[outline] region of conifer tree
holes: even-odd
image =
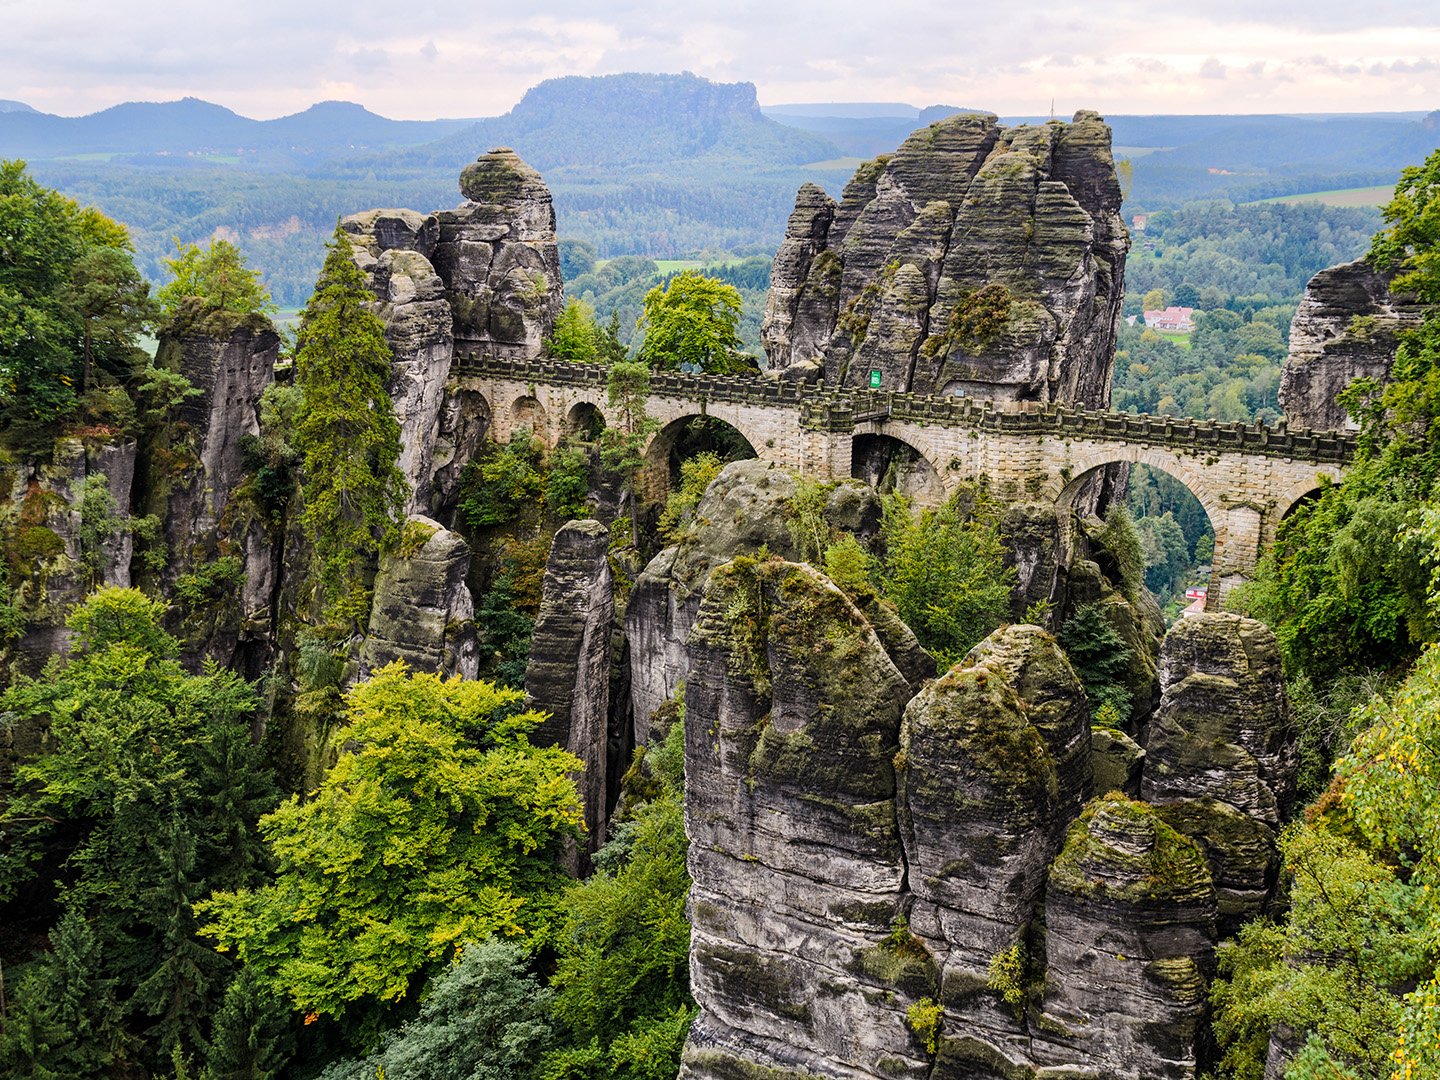
[[[296,434],[297,448],[303,457],[303,530],[317,557],[327,616],[341,622],[358,623],[368,611],[369,593],[366,587],[381,547],[396,538],[405,482],[396,464],[400,452],[399,427],[387,388],[392,360],[382,321],[368,308],[376,300],[352,258],[348,239],[338,225],[315,292],[303,312],[298,334],[295,372],[304,401]]]

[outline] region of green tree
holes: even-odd
[[[295,446],[303,461],[301,527],[316,556],[328,615],[343,623],[358,624],[369,610],[368,586],[380,548],[396,539],[406,485],[397,464],[400,449],[399,428],[388,389],[393,354],[384,338],[384,325],[368,306],[376,301],[352,259],[349,240],[337,225],[317,288],[303,312],[297,342],[294,378],[304,398],[295,434]]]
[[[226,312],[237,315],[270,314],[277,310],[258,272],[247,267],[243,253],[233,243],[223,239],[214,239],[203,249],[195,244],[182,244],[174,237],[176,256],[163,260],[173,279],[158,291],[156,298],[166,316],[174,318],[187,301],[196,301],[202,313]]]
[[[895,604],[897,612],[944,671],[1007,618],[1014,570],[1003,565],[1002,546],[983,499],[979,501],[980,513],[965,513],[954,496],[941,507],[912,513],[910,501],[902,496],[886,496],[881,529],[886,551],[877,583],[882,594]]]
[[[222,1006],[214,1018],[203,1080],[274,1080],[285,1075],[285,1069],[294,1051],[294,1040],[287,1006],[251,968],[242,968],[227,988]]]
[[[604,467],[620,476],[625,491],[629,496],[632,544],[639,546],[638,480],[645,465],[645,448],[650,437],[658,428],[658,422],[646,411],[652,381],[650,369],[644,362],[620,360],[610,363],[607,375],[607,403],[611,411],[611,421],[601,436],[601,460]]]
[[[578,796],[567,774],[582,767],[577,759],[557,747],[536,748],[526,738],[542,718],[535,712],[515,712],[523,694],[481,682],[410,673],[396,661],[346,695],[348,726],[335,737],[346,750],[306,802],[294,797],[260,822],[276,868],[273,882],[255,890],[217,893],[198,907],[222,950],[233,952],[299,1011],[332,1017],[352,1017],[348,1030],[361,1039],[391,1003],[407,998],[422,975],[438,971],[461,943],[494,935],[547,937],[554,930],[558,894],[565,879],[554,861],[562,838],[579,834],[581,818]]]
[[[129,236],[121,225],[36,183],[27,173],[23,162],[0,160],[0,423],[32,451],[48,444],[56,426],[73,416],[81,393],[91,389],[97,364],[114,380],[126,380],[141,360],[134,338],[154,317],[147,286],[135,268]]]
[[[553,358],[581,362],[594,362],[600,359],[600,338],[603,331],[597,326],[594,307],[582,300],[569,299],[556,320],[551,334],[545,343],[546,349]]]
[[[687,870],[683,806],[684,725],[682,712],[638,755],[627,780],[634,792],[643,773],[648,797],[631,803],[629,812],[615,822],[610,841],[595,855],[596,873],[571,887],[564,900],[568,918],[557,940],[553,1011],[564,1037],[564,1044],[541,1065],[542,1076],[564,1076],[585,1060],[606,1074],[646,1080],[667,1080],[677,1073],[681,1048],[695,1009],[689,990],[688,953],[691,933],[685,909],[690,880]]]
[[[176,659],[178,644],[160,626],[165,606],[133,589],[105,588],[95,593],[66,620],[74,638],[68,658],[53,657],[40,679],[20,679],[0,697],[0,713],[31,729],[49,728],[44,752],[18,765],[15,790],[0,822],[8,841],[0,866],[0,897],[12,897],[24,887],[37,909],[59,904],[83,921],[102,958],[92,973],[96,986],[106,985],[115,1005],[94,1022],[129,1031],[138,1058],[151,1067],[177,1043],[187,1054],[203,1046],[205,1025],[223,993],[229,965],[195,938],[191,903],[207,883],[233,888],[255,884],[259,862],[255,822],[275,801],[273,783],[248,737],[256,700],[252,688],[232,674],[209,667],[200,675],[188,675]],[[36,883],[35,859],[59,870]]]
[[[685,369],[725,373],[754,369],[753,361],[739,354],[740,342],[736,332],[742,305],[739,293],[734,287],[694,271],[678,273],[666,286],[656,286],[645,295],[643,313],[637,325],[645,333],[638,359],[655,370]]]
[[[1129,717],[1133,698],[1127,678],[1133,657],[1132,651],[1097,604],[1086,604],[1076,611],[1061,625],[1059,641],[1085,690],[1092,707],[1092,718],[1108,706],[1123,720]]]
[[[423,1080],[529,1080],[536,1060],[551,1044],[550,991],[540,987],[528,971],[526,950],[516,943],[493,938],[481,943],[464,943],[454,962],[431,979],[421,1000],[418,1015],[387,1037],[381,1049],[363,1060],[338,1062],[325,1070],[318,1080],[373,1080],[378,1076]]]

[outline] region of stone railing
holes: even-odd
[[[1058,405],[865,390],[809,384],[763,376],[735,376],[658,372],[652,377],[651,395],[701,403],[719,402],[797,409],[807,429],[852,432],[856,426],[891,422],[970,428],[1013,436],[1041,436],[1158,445],[1183,453],[1239,453],[1344,464],[1355,456],[1355,438],[1351,433],[1288,428],[1283,422],[1277,425],[1226,423],[1158,415],[1121,413]],[[525,383],[604,389],[605,369],[598,365],[561,361],[469,356],[457,358],[451,373],[458,376],[503,378]]]

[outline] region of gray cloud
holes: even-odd
[[[1206,59],[1199,68],[1199,77],[1207,79],[1225,79],[1227,75],[1227,67],[1213,56]]]

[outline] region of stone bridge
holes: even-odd
[[[700,416],[725,422],[745,438],[759,457],[821,480],[850,477],[866,446],[893,438],[918,454],[913,487],[919,500],[938,503],[964,483],[982,480],[1003,501],[1070,506],[1100,468],[1118,463],[1142,463],[1161,469],[1184,483],[1204,507],[1215,533],[1214,574],[1207,604],[1217,608],[1231,588],[1249,578],[1284,514],[1328,479],[1338,479],[1355,453],[1350,434],[1096,411],[1030,403],[1010,403],[809,385],[770,378],[656,373],[647,409],[661,424],[647,451],[646,495],[662,496],[669,481],[669,453],[687,422]],[[585,433],[605,422],[605,369],[599,365],[492,357],[457,357],[450,377],[460,388],[481,395],[489,408],[492,438],[504,442],[519,428],[531,429],[550,446],[567,433]]]

